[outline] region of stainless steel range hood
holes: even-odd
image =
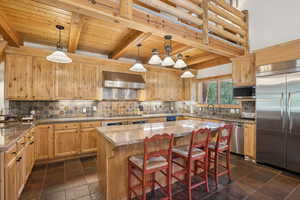
[[[134,89],[144,89],[146,85],[145,86],[145,81],[142,75],[131,74],[127,73],[113,72],[103,71],[103,87],[106,88],[115,88]]]

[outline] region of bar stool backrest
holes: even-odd
[[[155,135],[149,138],[147,136],[144,140],[144,159],[143,166],[145,170],[147,167],[147,161],[152,158],[158,157],[162,156],[161,157],[167,158],[166,159],[170,165],[171,161],[172,151],[173,146],[174,136],[175,135],[171,134],[163,133],[165,134],[161,134]],[[149,151],[149,147],[151,144],[155,144],[156,143],[166,143],[168,144],[167,147],[162,145],[156,145],[162,148],[159,149],[156,149],[152,151]]]
[[[221,145],[228,145],[229,150],[231,145],[230,145],[233,128],[233,125],[226,125],[224,126],[219,128],[218,130],[218,134],[216,144],[216,148],[220,147],[218,146]]]
[[[206,129],[201,129],[195,130],[192,132],[191,141],[189,151],[189,157],[193,156],[192,155],[192,152],[194,148],[202,148],[207,154],[208,150],[208,145],[210,141],[211,131],[210,129],[204,128]],[[200,136],[200,140],[199,138]]]

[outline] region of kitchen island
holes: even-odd
[[[128,125],[109,127],[101,127],[97,128],[98,133],[97,136],[98,149],[97,158],[97,169],[99,180],[100,190],[103,195],[103,199],[108,200],[123,200],[127,199],[127,160],[130,155],[143,154],[143,142],[144,138],[153,136],[153,135],[165,133],[174,134],[174,146],[187,145],[190,141],[190,136],[193,130],[204,128],[210,128],[213,132],[225,124],[221,123],[203,122],[195,120],[182,120],[180,121],[157,123],[152,123],[137,125]],[[157,179],[163,183],[162,178],[158,176]]]

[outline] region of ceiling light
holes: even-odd
[[[149,61],[148,62],[149,64],[154,65],[160,65],[162,62],[161,58],[159,57],[159,53],[157,49],[153,49],[152,51],[152,55]]]
[[[168,56],[164,58],[162,62],[162,66],[166,67],[169,66],[173,66],[175,63],[173,59],[172,60],[171,56]]]
[[[187,67],[187,64],[184,62],[182,54],[178,54],[176,64],[175,62],[174,68],[181,69]]]
[[[146,72],[147,70],[143,65],[143,64],[137,61],[130,69],[130,71],[139,72]],[[141,46],[143,45],[139,44],[137,45],[138,51],[138,57],[140,56],[140,52],[139,54],[140,50],[139,52]]]
[[[46,57],[47,60],[52,62],[61,63],[71,63],[72,61],[72,59],[65,54],[62,50],[63,49],[61,45],[61,32],[64,28],[64,27],[60,25],[56,25],[56,27],[59,31],[59,40],[57,44],[57,50],[55,51],[50,55]]]
[[[193,73],[192,73],[188,70],[184,72],[181,76],[181,78],[194,78],[195,77]]]

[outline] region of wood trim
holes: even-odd
[[[203,81],[216,80],[223,79],[232,78],[232,74],[225,74],[227,75],[214,76],[206,78],[198,79],[196,80],[198,81],[200,81],[198,82]]]
[[[249,14],[248,10],[243,10],[245,11],[241,11],[243,12],[245,16],[244,18],[247,28],[247,29],[244,40],[245,40],[244,47],[244,52],[246,56],[248,54],[250,49],[249,44]]]
[[[7,46],[7,41],[0,41],[0,63],[3,59],[4,53],[4,51]]]
[[[203,14],[204,10],[204,8],[202,8],[196,4],[191,1],[183,0],[168,0],[171,2],[180,7],[182,7],[200,16]]]
[[[229,58],[225,57],[221,57],[213,60],[208,61],[195,65],[192,66],[193,69],[198,69],[196,70],[203,69],[215,66],[231,63],[231,60]]]
[[[203,38],[203,42],[204,44],[208,44],[209,42],[209,25],[208,16],[209,16],[208,12],[208,8],[209,2],[211,0],[203,0],[202,3],[203,11],[204,9],[203,16],[203,34],[204,32]]]
[[[197,56],[196,58],[192,58],[189,60],[187,62],[188,65],[193,65],[205,62],[211,60],[221,57],[219,55],[213,54],[207,54],[209,55],[201,56]]]
[[[224,9],[237,16],[241,18],[244,18],[245,16],[245,14],[239,10],[235,8],[229,4],[227,3],[223,0],[213,0],[214,2]]]
[[[182,45],[178,47],[174,47],[172,51],[171,56],[175,56],[179,54],[182,54],[188,51],[191,51],[192,49],[196,49],[195,48],[184,45]]]
[[[128,19],[132,19],[132,12],[133,0],[120,0],[120,16]]]
[[[128,49],[135,46],[140,43],[141,43],[146,40],[149,39],[152,34],[150,33],[144,33],[139,31],[133,30],[132,29],[129,33],[116,48],[110,55],[109,57],[113,59],[117,59],[124,55]]]
[[[5,14],[1,9],[0,11],[0,32],[5,40],[7,40],[10,45],[18,47],[24,44],[21,38],[17,32],[11,27],[11,23],[8,20]]]
[[[68,49],[69,52],[74,53],[76,50],[78,46],[81,32],[85,21],[84,17],[81,15],[76,13],[72,13],[72,17],[71,20],[69,36]]]
[[[300,38],[296,40],[290,41],[276,45],[261,49],[255,51],[256,63],[255,61],[256,66],[259,66],[269,64],[286,61],[292,60],[300,58]]]
[[[4,200],[5,194],[5,179],[4,181],[5,175],[4,170],[5,166],[4,157],[4,153],[2,152],[0,152],[0,200]]]

